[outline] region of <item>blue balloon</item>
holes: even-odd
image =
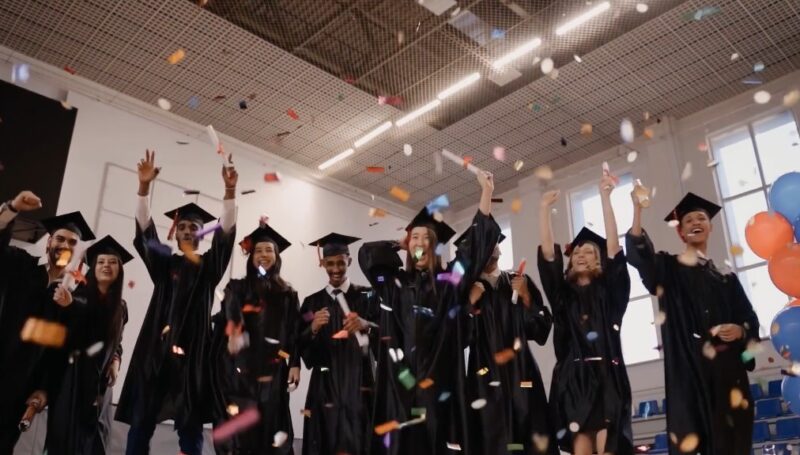
[[[771,329],[771,340],[775,349],[783,358],[795,361],[800,361],[800,306],[793,306],[782,309],[775,317],[772,322]]]
[[[769,193],[769,200],[771,209],[780,213],[788,220],[796,220],[800,215],[800,172],[790,172],[779,177],[773,184]]]
[[[795,240],[796,242],[800,242],[800,216],[798,216],[795,220],[793,224],[794,234]]]
[[[783,399],[787,404],[793,413],[796,414],[800,411],[800,377],[787,376],[782,380],[781,391]]]

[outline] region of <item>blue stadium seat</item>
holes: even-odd
[[[800,418],[793,418],[776,421],[776,433],[773,441],[793,439],[800,437]]]
[[[662,399],[662,405],[661,412],[662,414],[666,414],[667,406],[666,398]]]
[[[768,383],[768,397],[782,397],[781,386],[782,381],[780,380],[773,380]]]
[[[658,404],[658,400],[647,400],[639,403],[639,407],[637,417],[647,418],[651,416],[659,414]]]
[[[652,447],[648,452],[650,454],[668,453],[668,437],[666,433],[661,433],[656,435],[654,443]]]
[[[757,400],[762,398],[764,397],[763,390],[763,389],[759,383],[753,383],[755,384],[750,384],[750,390],[752,397],[753,400]]]
[[[770,439],[769,427],[767,422],[755,422],[753,428],[753,433],[752,437],[753,439],[753,443],[759,443],[764,442]]]
[[[763,399],[756,402],[755,416],[755,420],[759,420],[782,416],[782,408],[780,399],[776,398],[769,398],[767,399]]]

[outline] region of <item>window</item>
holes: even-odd
[[[773,285],[767,270],[767,262],[754,254],[747,246],[744,230],[749,219],[755,214],[768,208],[767,197],[770,186],[779,176],[792,171],[800,171],[800,144],[796,122],[789,111],[752,122],[729,131],[709,138],[713,158],[719,163],[715,170],[716,179],[722,199],[728,239],[731,245],[742,245],[744,254],[735,257],[733,266],[759,318],[762,337],[768,337],[772,317],[790,300]]]
[[[655,302],[643,285],[636,269],[628,265],[628,269],[631,283],[630,301],[622,323],[621,336],[623,354],[627,365],[658,359],[661,351],[655,348],[659,345],[657,329],[654,323],[654,308]],[[585,226],[602,236],[606,236],[599,191],[595,184],[570,193],[572,229],[573,237]],[[633,180],[630,174],[621,175],[619,184],[612,193],[611,200],[615,215],[621,246],[625,248],[624,235],[632,224],[633,209],[629,194],[633,188]]]
[[[505,240],[499,244],[501,256],[498,262],[498,266],[500,270],[514,270],[518,267],[514,263],[513,253],[510,224],[506,223],[501,226],[501,233],[505,236]]]

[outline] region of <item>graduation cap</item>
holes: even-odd
[[[75,211],[67,214],[54,216],[40,221],[47,231],[51,235],[60,229],[65,229],[77,234],[82,241],[90,241],[96,238],[93,232],[79,211]]]
[[[129,252],[110,235],[107,235],[96,242],[86,250],[86,257],[89,264],[94,264],[97,256],[101,254],[112,254],[118,256],[124,265],[135,257]]]
[[[714,217],[721,209],[720,206],[697,195],[689,191],[681,200],[671,212],[665,217],[664,221],[669,222],[673,220],[680,222],[685,215],[694,211],[701,211],[706,212],[710,219]]]
[[[594,243],[599,248],[601,257],[600,256],[601,261],[607,257],[607,246],[606,239],[601,236],[590,229],[583,227],[580,231],[564,251],[564,256],[570,256],[574,249],[588,242]]]
[[[360,238],[348,236],[332,232],[319,239],[318,239],[308,244],[322,248],[322,257],[336,256],[342,254],[350,254],[348,245],[360,240]]]
[[[180,220],[185,220],[196,221],[203,225],[217,219],[215,217],[194,203],[189,203],[175,209],[169,211],[164,214],[166,216],[175,223]]]
[[[461,243],[465,241],[466,237],[472,232],[472,226],[471,226],[455,240],[454,243],[456,246],[460,246]],[[506,236],[501,233],[500,234],[497,243],[498,244],[502,243],[506,238]]]
[[[448,242],[455,234],[455,231],[448,225],[442,221],[438,221],[428,212],[427,208],[423,208],[409,224],[406,228],[406,231],[410,232],[413,228],[422,226],[432,228],[435,232],[439,243],[444,244]]]
[[[291,243],[268,225],[262,225],[254,230],[239,243],[240,246],[249,253],[252,253],[253,249],[257,243],[268,241],[273,242],[277,247],[279,251],[277,252],[281,253],[291,246]]]

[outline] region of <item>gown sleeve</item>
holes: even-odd
[[[115,356],[119,358],[121,363],[123,353],[122,340],[124,331],[124,327],[128,321],[128,313],[127,304],[125,300],[121,300],[122,310],[122,318],[118,344],[117,345],[115,351]]]
[[[289,328],[288,341],[289,364],[290,368],[299,367],[301,358],[299,346],[299,333],[301,325],[304,322],[300,316],[299,307],[299,298],[297,292],[293,290],[291,290],[288,297],[289,309],[288,313],[289,319],[287,322]]]
[[[456,262],[460,263],[464,269],[464,275],[458,284],[457,294],[465,298],[471,286],[477,281],[490,258],[498,241],[500,234],[500,227],[491,215],[486,215],[478,210],[473,219],[473,223],[465,239],[459,246],[456,252],[456,258],[448,266],[448,271],[452,272]],[[462,303],[467,299],[459,298]]]
[[[528,291],[531,297],[531,305],[524,310],[524,325],[527,339],[536,341],[539,345],[544,346],[549,336],[552,326],[553,321],[551,312],[545,305],[540,291],[531,278],[527,275],[525,275]]]
[[[732,295],[732,303],[734,310],[734,320],[745,329],[745,335],[741,343],[742,351],[746,349],[748,344],[754,342],[760,342],[760,325],[757,315],[753,309],[752,305],[736,274],[733,273],[729,275],[731,277],[733,290]],[[755,368],[755,358],[745,362],[745,366],[748,371],[753,371]]]
[[[237,291],[238,289],[237,281],[231,281],[226,286],[224,294],[224,302],[225,316],[227,321],[231,321],[235,325],[243,324],[243,320],[242,301],[241,297]]]
[[[311,326],[312,320],[306,321],[302,316],[312,311],[311,309],[313,296],[307,296],[304,300],[300,310],[299,327],[299,333],[298,348],[299,354],[308,369],[313,369],[317,364],[315,354],[317,351],[315,344],[318,340],[319,336],[313,337]]]
[[[605,268],[603,273],[606,285],[605,287],[610,297],[613,314],[615,315],[617,322],[621,322],[621,320],[626,311],[630,296],[630,278],[627,267],[627,263],[625,254],[621,248],[614,257],[606,261]]]
[[[214,233],[211,248],[203,254],[203,264],[208,282],[216,284],[221,280],[229,264],[233,249],[236,232],[236,228],[234,224],[227,233],[224,229],[217,229]],[[210,312],[210,307],[213,303],[213,299],[208,299]]]
[[[170,256],[162,253],[156,246],[160,244],[160,240],[154,222],[150,218],[149,223],[145,229],[141,229],[139,222],[134,220],[136,231],[134,241],[134,246],[145,265],[152,281],[156,283],[168,274],[170,263]]]
[[[660,261],[655,251],[654,246],[646,231],[643,230],[641,236],[634,236],[629,230],[625,237],[626,239],[627,260],[633,267],[637,269],[644,285],[651,295],[657,295],[657,287],[660,282],[658,270]]]
[[[541,245],[538,249],[538,265],[541,282],[546,296],[554,313],[558,312],[561,304],[560,299],[565,283],[563,257],[560,245],[554,244],[554,259],[551,261],[546,260],[542,254]]]

